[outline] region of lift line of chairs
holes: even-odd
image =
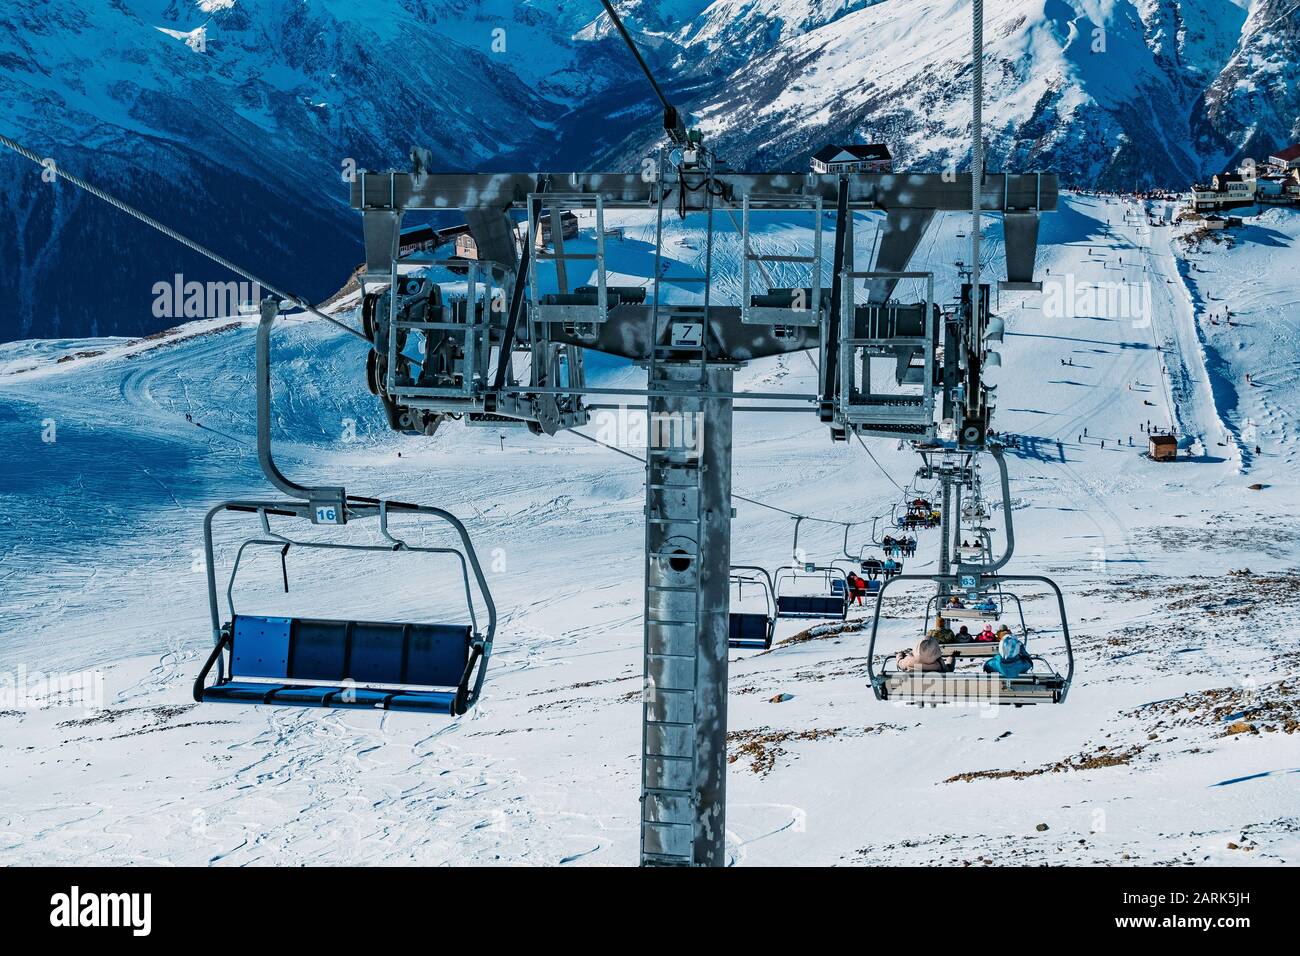
[[[882,575],[885,581],[903,572],[903,541],[865,544],[856,558],[848,556],[848,529],[846,525],[845,557],[833,559],[827,566],[811,563],[787,565],[777,569],[775,577],[761,566],[733,565],[730,570],[730,579],[736,606],[744,608],[746,588],[752,593],[756,590],[763,596],[762,610],[751,608],[732,611],[729,616],[729,647],[739,649],[770,649],[777,619],[784,618],[830,620],[846,620],[854,589],[849,584],[849,571],[863,574],[863,596],[874,596],[882,585]],[[809,580],[821,585],[811,593],[798,585]],[[866,552],[878,546],[884,549],[884,560]]]
[[[455,516],[440,508],[349,495],[340,487],[308,487],[288,480],[275,463],[271,454],[270,331],[280,305],[269,298],[263,304],[256,342],[258,453],[264,475],[290,499],[229,501],[210,509],[204,522],[207,589],[215,645],[193,684],[196,701],[310,707],[402,710],[458,716],[472,707],[481,693],[497,624],[496,609],[466,527]],[[876,599],[868,657],[870,679],[877,698],[925,703],[972,701],[1016,704],[1064,701],[1073,675],[1073,658],[1061,590],[1047,577],[967,574],[942,576],[888,574],[873,587],[875,565],[858,555]],[[458,558],[469,622],[340,620],[241,613],[234,608],[234,585],[246,551],[260,547],[278,548],[287,592],[287,555],[292,548],[446,554]],[[874,662],[884,592],[897,581],[929,581],[941,585],[941,593],[964,590],[963,607],[938,608],[937,614],[995,620],[1009,596],[1002,591],[1002,582],[1026,581],[1046,584],[1057,596],[1068,666],[1064,677],[1037,655],[1032,659],[1044,668],[1015,677],[955,671],[956,659],[978,653],[972,648],[953,647],[943,672],[890,671],[888,659],[877,673]],[[731,584],[757,586],[764,595],[764,610],[731,613],[728,642],[733,646],[770,648],[777,618],[846,619],[850,596],[848,574],[837,559],[829,564],[783,565],[772,577],[762,567],[731,568]],[[218,599],[212,520],[220,513],[255,514],[261,530],[240,544],[225,591],[225,620]],[[294,538],[271,527],[271,517],[337,526],[358,519],[377,519],[382,543],[373,544]],[[389,517],[398,514],[436,518],[455,532],[460,548],[415,546],[391,533]],[[820,583],[815,593],[795,593],[801,579]],[[486,624],[480,627],[474,588],[486,610]],[[919,518],[928,503],[917,499],[908,506]],[[1021,637],[1029,636],[1021,615]]]
[[[780,566],[774,576],[760,566],[733,565],[730,570],[730,583],[733,589],[734,606],[740,608],[729,613],[729,647],[744,649],[770,649],[777,619],[846,620],[850,598],[848,573],[834,562],[828,565],[807,564]],[[746,588],[752,593],[755,589],[763,596],[762,609],[745,608]],[[814,590],[803,585],[810,580],[818,585]]]

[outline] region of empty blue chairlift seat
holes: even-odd
[[[463,713],[471,662],[472,627],[468,625],[398,623],[235,615],[196,682],[195,699],[210,702],[398,710],[453,714]],[[211,685],[205,685],[206,675],[223,651],[229,649],[230,673]]]
[[[729,616],[729,644],[730,648],[770,649],[773,631],[771,619],[765,613],[749,612],[732,612]]]
[[[847,600],[843,593],[828,596],[810,595],[779,595],[777,599],[779,616],[784,617],[819,618],[843,619],[847,612]]]

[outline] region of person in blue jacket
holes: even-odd
[[[1033,664],[1032,660],[1025,650],[1023,642],[1015,635],[1006,635],[999,643],[997,655],[988,659],[984,665],[984,672],[995,673],[1008,678],[1021,676],[1032,670]]]

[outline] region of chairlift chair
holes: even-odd
[[[777,609],[772,578],[768,571],[762,567],[733,565],[730,570],[730,583],[738,587],[737,599],[743,599],[744,584],[756,584],[765,596],[765,611],[730,611],[729,616],[729,648],[770,649],[773,640],[777,613]]]
[[[868,651],[868,673],[873,691],[878,699],[920,704],[991,704],[1021,706],[1028,704],[1064,702],[1073,678],[1074,662],[1062,592],[1050,578],[1033,575],[1013,575],[999,576],[996,583],[1021,581],[1045,584],[1056,595],[1068,667],[1064,676],[1041,656],[1030,654],[1035,669],[1018,677],[1006,677],[993,673],[955,670],[955,656],[948,656],[943,671],[900,671],[891,667],[892,654],[877,668],[876,647],[885,591],[896,581],[925,581],[951,587],[957,580],[947,575],[902,575],[884,583],[878,594]]]
[[[946,605],[938,609],[938,615],[946,618],[994,622],[1000,620],[1001,610],[995,601],[982,601],[978,604],[973,606],[952,606]]]
[[[998,641],[982,641],[973,639],[966,641],[955,641],[941,644],[941,652],[946,658],[986,658],[994,656],[998,653]],[[999,599],[1003,604],[1004,611],[1008,601],[1015,603],[1019,619],[1019,636],[1027,645],[1029,632],[1024,617],[1022,604],[1018,596],[1008,591],[1002,591],[999,587]],[[941,596],[935,595],[927,602],[924,633],[929,633],[931,615],[943,619],[949,619],[953,617],[946,608],[937,607]]]
[[[833,565],[823,566],[809,564],[801,566],[792,565],[779,568],[776,573],[774,584],[776,598],[777,616],[783,618],[847,619],[848,599],[847,572]],[[802,577],[820,579],[825,585],[825,594],[788,594],[789,586]]]
[[[883,572],[882,564],[878,559],[872,558],[853,557],[847,554],[843,557],[836,558],[831,563],[832,567],[845,566],[845,584],[848,590],[848,603],[851,608],[855,602],[854,590],[848,579],[850,575],[856,574],[863,583],[863,597],[872,597],[881,585],[880,576]],[[831,584],[832,593],[838,593],[840,586],[838,579],[832,579]],[[861,550],[867,550],[865,544]]]
[[[295,539],[271,529],[270,517],[316,520],[311,502],[279,501],[230,501],[210,509],[205,520],[205,548],[209,602],[215,645],[194,683],[193,696],[199,702],[414,711],[459,716],[475,705],[483,685],[497,622],[496,610],[465,526],[447,511],[434,507],[349,497],[346,504],[348,521],[377,516],[383,544],[365,544]],[[233,589],[245,552],[260,545],[280,548],[282,557],[292,548],[449,554],[459,559],[470,623],[314,619],[246,614],[234,609]],[[212,525],[215,515],[225,512],[257,515],[262,533],[245,540],[239,547],[226,589],[227,618],[223,623],[218,604]],[[460,548],[415,546],[390,534],[389,513],[430,516],[450,525],[459,538]],[[486,628],[480,628],[471,582],[471,572],[487,615]]]

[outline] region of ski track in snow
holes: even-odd
[[[202,575],[195,564],[203,511],[220,498],[269,495],[253,460],[252,325],[133,349],[107,339],[103,355],[56,365],[54,358],[85,343],[0,345],[0,431],[10,452],[0,520],[1,668],[102,670],[107,706],[96,714],[65,707],[0,709],[0,860],[9,863],[355,863],[626,865],[636,861],[641,627],[642,468],[580,439],[447,426],[430,440],[388,435],[363,384],[355,345],[312,322],[289,320],[275,331],[277,456],[289,474],[342,479],[352,491],[437,502],[467,517],[501,612],[496,649],[482,703],[465,718],[193,705],[189,686],[211,644]],[[1039,270],[1090,281],[1150,279],[1155,313],[1150,326],[1100,316],[1044,317],[1040,296],[1005,294],[997,309],[1007,324],[994,427],[1022,439],[1010,456],[1018,549],[1009,572],[1051,574],[1065,587],[1078,669],[1065,706],[993,710],[902,707],[875,702],[866,684],[864,631],[786,642],[807,623],[780,621],[772,652],[732,652],[729,724],[734,734],[726,826],[732,864],[1293,863],[1300,848],[1294,790],[1300,755],[1276,708],[1296,707],[1296,533],[1296,295],[1282,262],[1300,240],[1300,216],[1273,211],[1232,247],[1204,247],[1189,270],[1169,227],[1143,226],[1138,205],[1071,195],[1044,224]],[[900,494],[855,445],[833,445],[812,417],[736,415],[735,490],[796,511],[848,520],[888,513]],[[269,608],[284,600],[374,607],[371,617],[445,607],[457,590],[438,578],[390,577],[297,555],[287,598],[270,563],[236,597]],[[733,560],[774,566],[789,559],[790,518],[737,502]],[[964,217],[939,215],[919,250],[951,299],[953,263],[968,254]],[[791,355],[745,369],[738,385],[808,391],[815,380],[811,362]],[[1200,441],[1198,455],[1163,465],[1139,457],[1146,418]],[[633,271],[653,233],[649,213],[626,213],[626,240],[610,242],[611,269]],[[762,251],[788,254],[807,242],[811,216],[774,217],[757,239]],[[881,629],[882,652],[914,641],[916,593],[893,606]],[[738,238],[723,234],[715,250],[718,298],[739,295]],[[705,251],[689,219],[671,246],[670,277],[698,271]],[[806,523],[799,542],[818,558],[839,554],[842,530]],[[871,451],[901,485],[910,484],[916,456],[879,441]],[[1042,654],[1058,640],[1041,599],[1025,603]],[[855,234],[859,262],[868,261],[875,221],[863,214]],[[1231,300],[1234,328],[1206,325],[1207,306]],[[926,531],[909,571],[933,565],[937,536]],[[986,225],[988,267],[1000,269],[1000,223]],[[219,560],[227,571],[236,529],[219,527]],[[599,372],[605,381],[634,382],[636,373],[615,365]],[[56,443],[39,440],[45,418],[59,422]],[[344,419],[355,420],[356,441],[338,441]],[[1243,716],[1260,732],[1224,734]],[[805,280],[782,263],[776,284]]]

